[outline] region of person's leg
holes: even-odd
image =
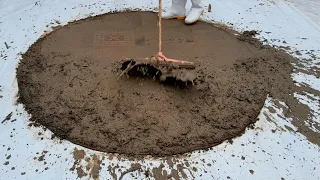
[[[164,19],[175,19],[173,18],[180,19],[185,19],[186,15],[185,17],[185,8],[187,0],[172,0],[172,5],[167,12],[163,12],[162,17]]]
[[[185,23],[188,24],[192,24],[198,21],[198,20],[203,13],[204,12],[204,8],[201,5],[201,0],[191,0],[192,2],[192,6],[185,20]]]

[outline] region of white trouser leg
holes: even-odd
[[[175,18],[180,19],[184,19],[185,17],[185,8],[187,0],[172,0],[172,5],[167,12],[163,12],[162,14],[162,18],[165,19],[171,19]]]
[[[192,6],[185,20],[186,25],[187,24],[191,24],[195,23],[199,19],[201,15],[204,11],[204,9],[201,4],[201,0],[191,0],[192,2]]]

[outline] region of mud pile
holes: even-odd
[[[122,153],[130,155],[147,155],[162,156],[188,152],[194,150],[211,147],[224,141],[242,134],[247,126],[255,122],[268,94],[280,98],[291,92],[293,84],[290,77],[292,69],[289,56],[272,48],[263,46],[246,33],[240,36],[235,36],[230,32],[206,23],[200,22],[192,26],[186,26],[183,21],[173,20],[163,22],[163,41],[164,51],[167,57],[195,62],[198,75],[195,86],[191,88],[181,89],[156,83],[152,79],[138,78],[122,78],[117,81],[119,71],[117,62],[125,58],[134,58],[149,57],[157,53],[157,14],[148,12],[127,12],[123,13],[108,14],[71,23],[55,31],[34,43],[24,55],[17,69],[17,76],[19,88],[19,101],[24,104],[27,111],[32,115],[31,121],[49,128],[56,136],[95,150]]]

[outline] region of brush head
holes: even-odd
[[[120,68],[122,72],[119,77],[125,74],[129,76],[134,77],[152,78],[158,81],[163,84],[174,85],[182,88],[187,86],[194,85],[194,81],[197,77],[195,70],[195,66],[190,64],[180,64],[175,62],[171,62],[159,61],[150,59],[144,60],[137,60],[131,59],[122,61]]]

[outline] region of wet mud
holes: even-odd
[[[268,94],[276,98],[286,100],[287,95],[293,92],[293,83],[290,77],[293,68],[290,63],[292,57],[273,48],[263,45],[252,37],[252,32],[247,32],[239,36],[208,23],[200,22],[192,26],[186,26],[183,21],[175,20],[163,21],[163,50],[167,57],[195,62],[197,75],[194,86],[182,89],[157,83],[152,79],[123,77],[117,81],[121,68],[118,62],[126,58],[138,58],[149,57],[157,53],[157,14],[149,12],[126,12],[98,16],[74,22],[60,28],[40,39],[24,54],[20,64],[17,69],[17,75],[19,90],[19,102],[23,103],[27,111],[32,115],[31,121],[49,128],[56,136],[91,149],[112,153],[117,153],[138,156],[144,155],[163,156],[184,153],[199,149],[209,148],[222,142],[240,135],[244,132],[247,126],[255,122]]]

